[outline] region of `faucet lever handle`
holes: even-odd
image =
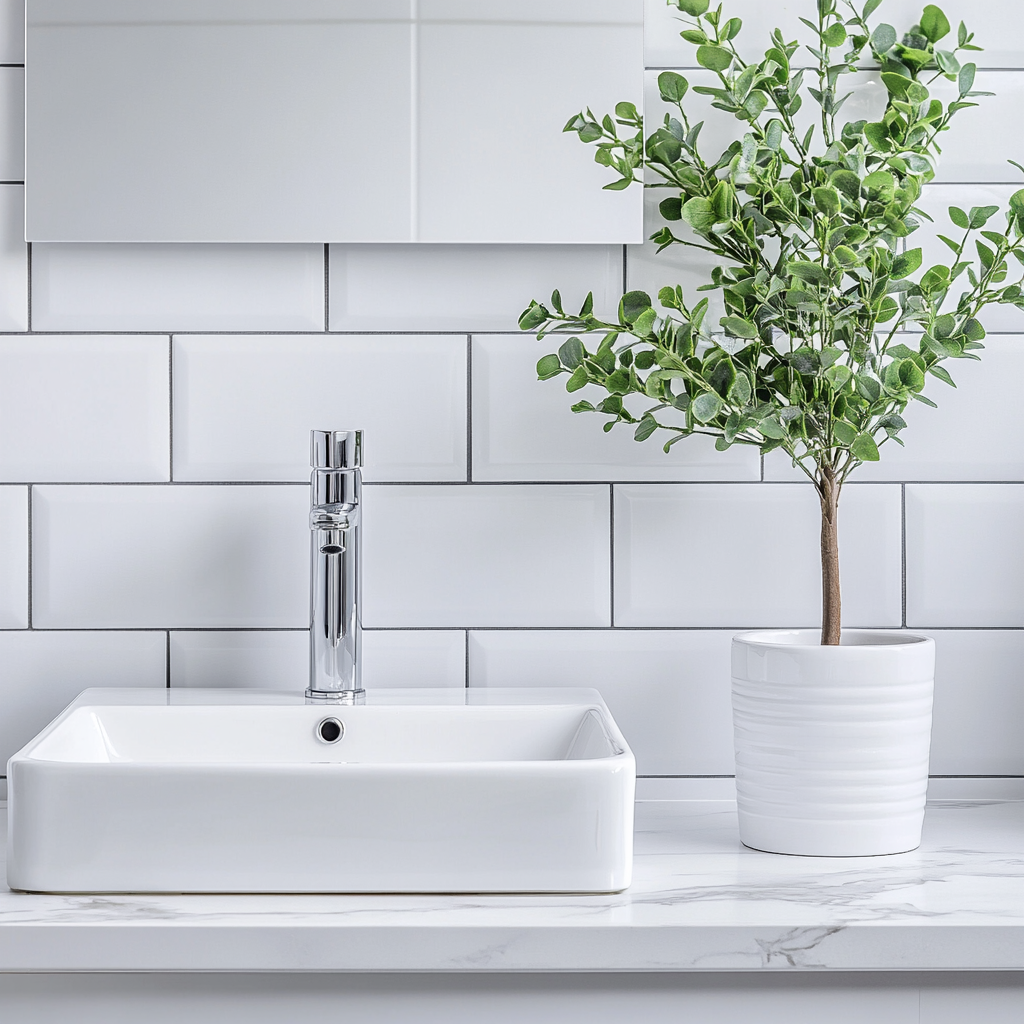
[[[331,431],[311,430],[311,466],[315,469],[331,469],[340,470],[361,468],[363,455],[363,434],[362,430],[340,431]]]

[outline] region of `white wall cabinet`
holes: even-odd
[[[615,173],[594,163],[594,150],[561,129],[572,114],[589,105],[600,116],[625,99],[641,106],[643,63],[643,0],[314,0],[27,0],[26,238],[34,242],[390,242],[621,243],[642,241],[642,190],[603,191]]]

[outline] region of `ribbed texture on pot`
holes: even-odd
[[[740,838],[748,846],[772,852],[826,856],[867,856],[907,851],[919,845],[927,785],[934,669],[934,642],[925,637],[845,631],[843,647],[821,647],[811,631],[748,633],[734,638],[732,655],[733,701]]]

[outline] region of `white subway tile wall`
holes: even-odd
[[[157,336],[37,336],[15,335],[0,338],[0,481],[66,482],[117,481],[165,481],[169,479],[170,422],[169,417],[169,338]]]
[[[28,247],[24,239],[24,186],[13,184],[0,184],[0,331],[25,331],[28,327]]]
[[[604,435],[599,415],[572,415],[562,381],[535,382],[534,364],[554,344],[515,334],[519,312],[557,287],[569,307],[593,291],[598,312],[612,313],[623,289],[702,284],[708,263],[653,251],[653,246],[377,245],[34,245],[29,259],[22,232],[20,66],[0,68],[0,355],[0,763],[86,685],[299,688],[305,684],[308,558],[306,466],[309,428],[366,429],[364,667],[366,686],[592,686],[602,691],[636,752],[641,775],[697,779],[732,775],[728,650],[734,631],[760,625],[810,626],[819,619],[815,496],[784,461],[683,443],[665,457],[656,441],[637,445],[626,428]],[[859,473],[844,495],[841,518],[847,624],[931,631],[939,645],[932,772],[956,777],[1024,775],[1024,544],[1020,524],[1024,516],[1024,406],[1012,392],[1024,359],[1024,316],[1008,307],[985,316],[990,335],[983,361],[952,366],[959,389],[932,388],[939,410],[911,409],[906,444]],[[1005,203],[1017,179],[1013,112],[1024,86],[1024,25],[1010,0],[959,9],[980,44],[978,86],[998,92],[943,139],[947,157],[920,206],[941,221],[948,207]],[[648,114],[658,118],[657,69],[694,67],[693,47],[679,39],[679,10],[647,0]],[[725,10],[745,19],[739,48],[753,54],[776,23],[788,38],[802,38],[807,2],[735,0]],[[21,1],[0,0],[0,64],[22,64]],[[878,17],[902,25],[921,13],[917,0],[887,0]],[[879,92],[869,72],[858,76],[857,109],[870,110]],[[709,151],[727,145],[730,120],[704,130]],[[648,228],[657,225],[657,193],[648,194]],[[926,262],[944,258],[942,245],[926,247]]]
[[[0,182],[20,182],[24,180],[24,113],[25,75],[23,67],[0,67]]]
[[[21,64],[24,60],[24,29],[25,7],[24,0],[0,0],[0,64]]]
[[[365,481],[466,481],[468,384],[467,379],[467,339],[463,336],[320,336],[182,336],[174,339],[175,481],[307,481],[309,476],[309,429],[314,420],[326,430],[349,424],[367,432]],[[382,402],[374,382],[386,380],[390,401]]]

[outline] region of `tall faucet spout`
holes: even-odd
[[[361,474],[363,443],[361,431],[315,431],[311,431],[311,538],[310,677],[306,695],[309,701],[355,704],[365,701],[365,692],[361,684],[361,528]]]

